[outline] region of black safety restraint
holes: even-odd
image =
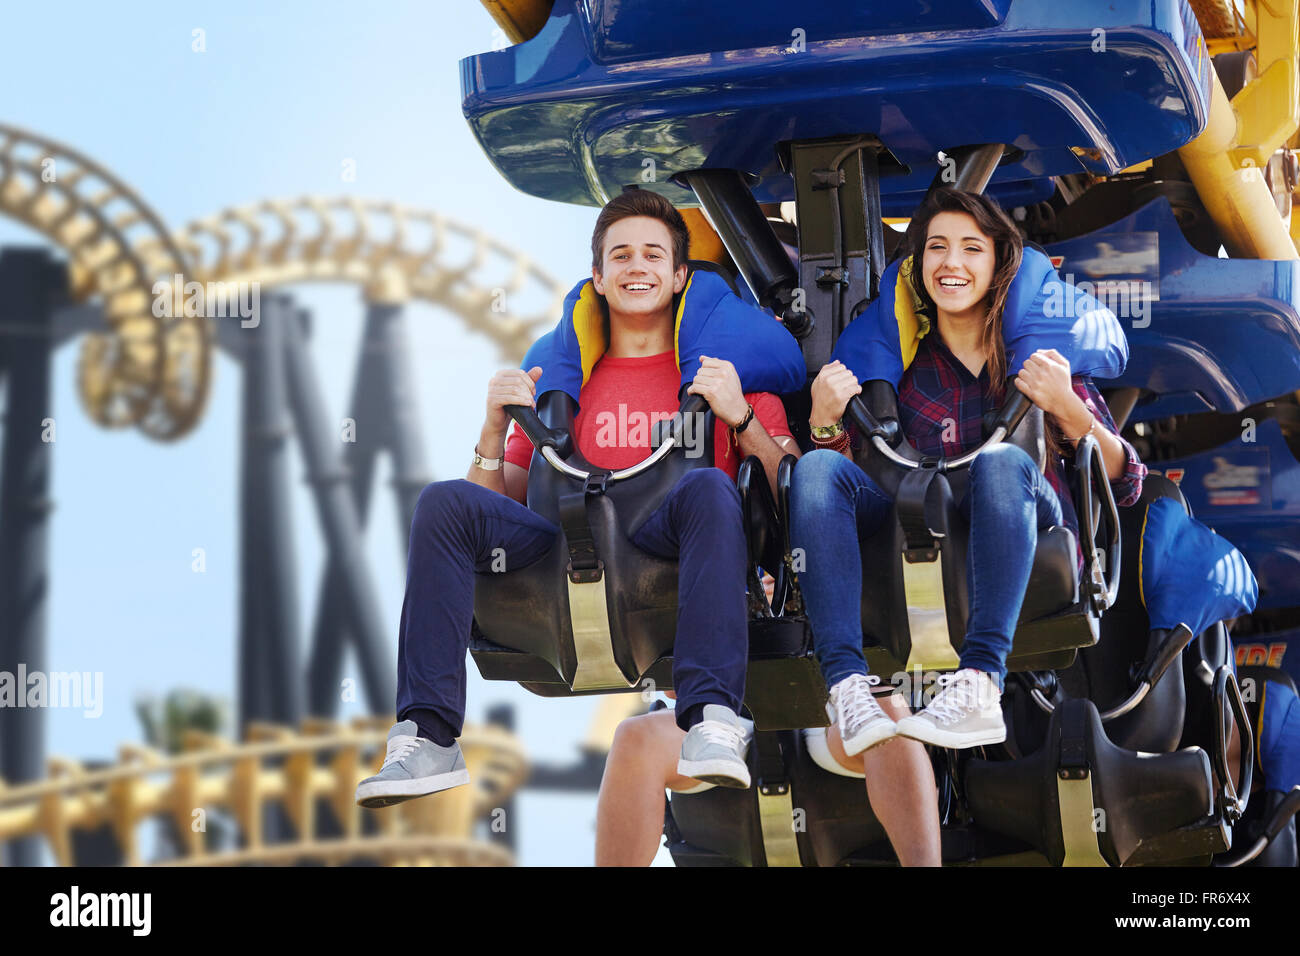
[[[559,516],[569,550],[570,560],[567,572],[574,583],[592,583],[602,580],[603,564],[597,552],[588,505],[594,499],[605,494],[609,475],[605,472],[593,472],[588,475],[582,492],[559,496]]]

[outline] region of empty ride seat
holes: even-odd
[[[1226,660],[1222,621],[1254,607],[1255,583],[1237,549],[1194,521],[1171,483],[1152,475],[1144,492],[1145,505],[1131,548],[1141,555],[1136,573],[1141,591],[1139,604],[1116,617],[1126,632],[1111,635],[1114,643],[1085,653],[1078,667],[1062,675],[1052,695],[1055,708],[1042,747],[1016,760],[971,762],[967,775],[967,797],[979,825],[1034,841],[1055,862],[1153,863],[1204,862],[1230,845],[1230,829],[1244,810],[1231,774],[1237,769],[1242,793],[1249,791],[1252,746],[1247,715]],[[1227,730],[1234,724],[1246,730],[1238,768],[1230,766]],[[1182,680],[1190,678],[1185,721],[1181,720]],[[1092,807],[1099,816],[1092,836],[1084,825]],[[1104,721],[1096,700],[1112,705],[1110,722]],[[1196,630],[1203,632],[1192,653],[1183,653]],[[1133,743],[1144,743],[1165,752],[1148,752]],[[1046,680],[1021,681],[1041,690]],[[1070,697],[1069,690],[1095,698]]]
[[[1254,739],[1256,760],[1255,771],[1258,789],[1251,797],[1242,819],[1234,828],[1233,854],[1250,849],[1256,840],[1268,837],[1267,828],[1272,824],[1277,832],[1249,865],[1269,867],[1296,867],[1300,862],[1296,818],[1290,814],[1279,827],[1274,819],[1289,795],[1300,783],[1300,737],[1294,730],[1300,705],[1296,703],[1297,689],[1292,676],[1280,668],[1252,665],[1237,667],[1237,675]]]
[[[1044,746],[1024,759],[1004,761],[972,759],[966,765],[966,797],[977,825],[1022,840],[1040,850],[1052,865],[1133,865],[1141,863],[1206,862],[1227,847],[1227,831],[1215,818],[1215,803],[1209,755],[1199,747],[1167,754],[1138,753],[1115,746],[1108,739],[1095,706],[1088,700],[1065,700],[1053,714]]]
[[[1146,477],[1140,501],[1119,511],[1123,539],[1131,545],[1123,550],[1118,597],[1101,622],[1101,640],[1094,646],[1080,650],[1076,663],[1058,673],[1059,698],[1088,698],[1103,713],[1119,705],[1133,692],[1135,676],[1164,633],[1153,633],[1141,593],[1140,565],[1142,532],[1148,506],[1159,498],[1172,498],[1190,514],[1190,510],[1178,487],[1164,476],[1152,474]],[[1177,750],[1182,733],[1187,698],[1181,666],[1171,666],[1151,688],[1144,699],[1128,713],[1104,722],[1109,740],[1128,750],[1159,753]]]

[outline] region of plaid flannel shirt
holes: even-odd
[[[938,457],[957,457],[982,442],[982,416],[998,407],[1000,402],[988,398],[988,373],[983,368],[977,379],[951,352],[936,333],[922,338],[914,359],[903,375],[898,392],[900,425],[913,446],[921,453]],[[1067,465],[1073,468],[1073,451],[1067,442],[1060,442],[1068,454],[1049,461],[1045,476],[1060,500],[1064,522],[1078,536],[1078,522],[1067,476]],[[1120,437],[1128,456],[1123,475],[1110,483],[1117,505],[1123,507],[1137,502],[1147,470],[1130,444]],[[1073,376],[1072,387],[1101,425],[1119,437],[1117,428],[1105,402],[1089,376]]]

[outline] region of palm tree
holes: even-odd
[[[186,730],[195,730],[210,734],[220,734],[228,724],[229,706],[224,699],[213,697],[191,689],[177,688],[167,693],[161,703],[153,696],[141,696],[135,702],[135,711],[141,723],[145,742],[156,749],[172,754],[182,753]],[[206,815],[205,846],[210,852],[227,844],[227,835],[234,832],[230,821],[210,810]],[[180,857],[183,844],[175,829],[176,821],[169,814],[160,820],[159,841],[160,859]]]

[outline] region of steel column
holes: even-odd
[[[286,296],[265,296],[259,324],[240,330],[244,364],[242,466],[240,497],[241,545],[241,600],[239,733],[242,738],[250,721],[270,721],[293,725],[302,717],[302,694],[298,656],[299,624],[295,554],[293,537],[289,439],[291,434],[286,379],[286,332],[293,310]]]
[[[46,440],[45,419],[53,417],[51,382],[53,313],[67,287],[66,267],[43,249],[7,249],[0,253],[0,345],[6,357],[7,388],[2,457],[0,461],[0,670],[12,676],[14,691],[26,704],[26,680],[18,682],[19,664],[27,674],[47,668],[46,631],[49,570],[50,481],[54,442]],[[47,722],[43,709],[7,705],[0,712],[0,778],[11,784],[43,778]],[[8,865],[33,866],[40,862],[41,839],[30,836],[8,844]]]
[[[382,614],[366,557],[357,506],[343,470],[338,430],[327,416],[324,395],[306,344],[304,311],[297,309],[292,321],[286,322],[290,400],[312,495],[331,558],[337,563],[344,625],[353,633],[368,706],[373,713],[386,713],[394,707],[396,684],[394,642],[385,639]],[[337,684],[331,692],[337,697]]]

